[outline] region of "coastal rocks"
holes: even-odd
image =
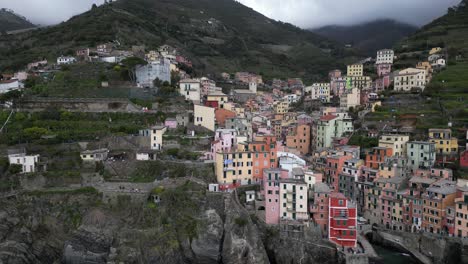
[[[221,257],[220,250],[220,246],[222,242],[224,225],[221,218],[214,209],[205,211],[201,222],[205,225],[198,238],[193,240],[191,244],[191,248],[194,254],[197,263],[218,263]]]
[[[270,263],[258,230],[251,220],[246,210],[239,203],[234,193],[230,199],[226,199],[226,217],[224,227],[224,238],[222,252],[222,262],[235,264],[239,263],[252,264]]]
[[[63,262],[72,264],[75,263],[86,263],[93,264],[106,263],[108,255],[109,255],[112,242],[112,237],[106,234],[102,231],[93,227],[80,227],[74,234],[70,240],[65,242],[63,254]]]

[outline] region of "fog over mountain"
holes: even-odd
[[[336,25],[357,24],[383,18],[387,18],[419,26],[423,25],[444,14],[448,7],[458,4],[461,0],[400,0],[386,1],[364,0],[338,0],[334,1],[324,0],[237,0],[240,2],[271,18],[291,23],[304,28],[315,28],[327,25]],[[59,23],[66,20],[72,16],[90,9],[92,3],[101,4],[105,0],[24,0],[18,1],[0,0],[0,7],[11,8],[16,12],[26,17],[34,23],[46,25]]]

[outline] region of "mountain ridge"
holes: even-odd
[[[10,31],[17,30],[25,29],[35,27],[35,25],[33,24],[24,17],[18,14],[17,14],[12,10],[4,8],[0,8],[0,32]]]
[[[407,24],[391,19],[378,19],[371,21],[362,23],[355,25],[345,26],[347,25],[331,25],[309,30],[313,32],[343,44],[351,44],[358,50],[367,56],[374,55],[377,50],[384,48],[391,48],[398,41],[408,36],[416,31],[418,27]]]
[[[0,41],[0,48],[6,45],[10,52],[0,53],[8,58],[9,62],[0,65],[0,69],[8,67],[15,69],[38,57],[54,57],[80,47],[92,47],[102,42],[117,40],[125,46],[145,44],[147,48],[151,49],[163,44],[173,45],[191,58],[201,73],[250,71],[266,75],[266,77],[303,77],[307,79],[317,79],[331,68],[342,67],[338,59],[346,56],[342,49],[332,41],[289,24],[273,20],[235,1],[229,0],[133,0],[122,0],[94,8],[56,26],[31,32],[17,37],[10,43]],[[22,42],[27,40],[33,48],[26,49]],[[19,53],[23,56],[15,58]]]

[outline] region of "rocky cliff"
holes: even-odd
[[[103,204],[99,193],[62,192],[49,193],[37,192],[26,194],[0,201],[0,263],[26,264],[33,263],[87,263],[91,264],[108,263],[223,263],[337,263],[336,251],[330,248],[317,246],[320,242],[310,243],[278,238],[257,222],[253,222],[251,217],[234,194],[206,193],[204,186],[188,182],[176,187],[156,190],[162,201],[158,203],[135,204],[126,196],[119,197],[117,205]]]

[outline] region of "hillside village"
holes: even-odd
[[[425,58],[408,68],[394,67],[402,56],[391,49],[381,49],[372,57],[346,66],[345,70],[329,69],[328,78],[319,82],[305,83],[294,75],[287,79],[265,79],[260,73],[244,72],[224,72],[217,75],[199,76],[191,58],[168,44],[151,50],[142,45],[124,47],[115,41],[75,50],[52,61],[42,58],[31,62],[21,71],[0,73],[0,102],[2,106],[0,129],[3,159],[0,168],[4,178],[0,190],[6,197],[25,191],[75,190],[91,187],[106,193],[107,202],[112,203],[111,193],[130,195],[151,195],[151,204],[159,204],[159,197],[154,188],[166,178],[195,178],[203,183],[209,193],[233,193],[239,197],[243,205],[260,223],[286,230],[302,230],[311,228],[345,255],[372,256],[365,234],[373,229],[419,234],[424,233],[446,238],[460,238],[463,243],[468,243],[468,132],[466,123],[446,119],[444,123],[419,126],[427,117],[401,111],[406,107],[419,107],[412,98],[424,98],[421,105],[433,103],[427,91],[433,89],[432,80],[455,63],[465,63],[462,55],[452,59],[444,47],[431,47],[424,51]],[[66,88],[73,82],[83,82],[84,78],[92,79],[92,89],[83,88],[78,97],[63,97],[54,92]],[[101,96],[99,91],[123,91],[123,96]],[[414,254],[423,263],[428,256]],[[92,68],[94,72],[88,77],[86,68]]]

